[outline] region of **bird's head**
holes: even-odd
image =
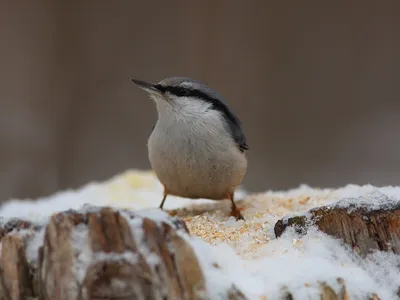
[[[131,79],[134,83],[147,92],[156,103],[159,115],[165,112],[169,112],[186,115],[200,115],[205,113],[210,110],[218,110],[216,111],[227,109],[221,96],[215,91],[198,81],[190,78],[182,77],[169,77],[157,83],[152,83],[135,79]]]

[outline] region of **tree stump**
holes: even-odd
[[[86,212],[69,211],[54,215],[45,227],[18,220],[13,220],[1,225],[0,230],[1,245],[0,268],[0,299],[24,300],[34,298],[45,300],[126,299],[208,299],[203,272],[192,248],[185,238],[188,232],[185,223],[158,211],[154,213],[155,218],[128,211],[116,211],[109,208],[91,208]]]
[[[400,255],[400,203],[393,203],[369,204],[364,202],[360,205],[348,200],[344,200],[333,206],[325,206],[313,209],[304,215],[291,217],[279,220],[275,225],[274,229],[276,237],[281,236],[287,227],[294,227],[298,233],[306,233],[309,226],[316,225],[318,229],[334,237],[341,239],[358,253],[364,257],[373,250],[390,251]]]
[[[164,300],[211,299],[206,288],[205,275],[192,247],[185,223],[158,210],[137,212],[104,208],[87,207],[83,212],[69,211],[53,215],[47,224],[35,224],[21,220],[11,220],[7,222],[0,222],[1,251],[0,256],[0,300],[26,300],[30,299],[47,300],[103,300],[160,299]],[[342,289],[336,292],[324,282],[320,286],[321,299],[349,300],[344,280],[338,279]],[[233,284],[221,298],[228,300],[251,300]],[[298,300],[291,291],[282,289],[282,299]],[[377,220],[370,222],[383,222],[385,218],[374,215]],[[369,299],[380,299],[375,294]],[[220,268],[216,261],[214,268]]]

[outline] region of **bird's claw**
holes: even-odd
[[[237,221],[241,220],[245,221],[244,217],[243,216],[239,210],[235,208],[236,209],[232,208],[231,212],[231,216],[235,217],[235,218]]]

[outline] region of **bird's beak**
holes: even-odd
[[[133,82],[142,89],[150,93],[154,93],[154,92],[158,93],[162,92],[157,88],[156,84],[151,83],[140,80],[135,79],[131,79],[132,81]]]

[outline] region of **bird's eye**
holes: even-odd
[[[182,95],[185,96],[190,96],[190,90],[186,89],[187,88],[182,88]]]
[[[191,96],[191,90],[183,87],[177,86],[169,86],[171,87],[167,87],[166,90],[167,91],[172,94],[179,97],[187,97]]]
[[[177,91],[180,97],[190,97],[192,94],[192,90],[188,88],[180,86],[178,86],[177,89]]]
[[[155,88],[162,92],[163,94],[166,90],[167,89],[163,86],[159,84],[158,84],[154,86],[156,87]]]

